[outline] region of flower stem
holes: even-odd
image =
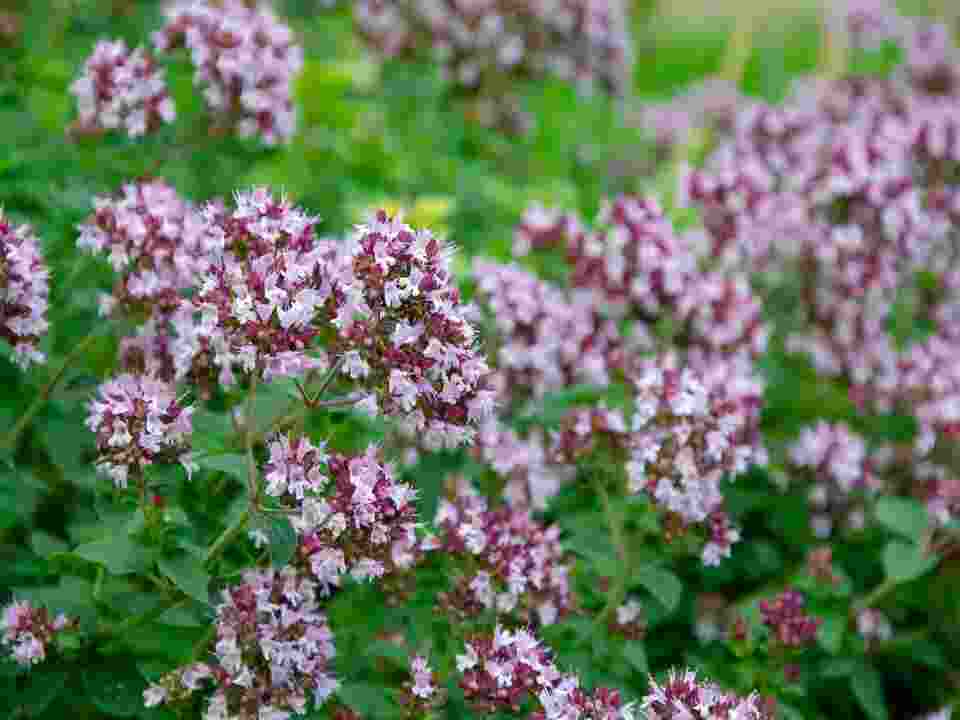
[[[204,558],[204,565],[208,567],[221,553],[224,549],[245,527],[251,515],[249,508],[246,508],[242,513],[236,522],[231,526],[224,530],[207,552]]]
[[[14,448],[19,437],[36,415],[44,406],[72,363],[90,346],[99,334],[99,328],[93,331],[81,340],[65,358],[62,364],[42,388],[24,414],[20,416],[13,428],[9,431],[0,444],[0,449]]]
[[[605,482],[605,478],[599,472],[594,474],[594,485],[601,502],[604,514],[619,561],[619,569],[613,584],[608,590],[606,604],[597,619],[598,624],[610,617],[617,607],[622,604],[626,594],[628,577],[630,570],[630,560],[625,535],[625,531],[622,514],[614,511]]]

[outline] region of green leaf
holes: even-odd
[[[683,585],[681,581],[676,575],[669,571],[648,563],[633,570],[631,580],[645,589],[659,601],[669,613],[676,608],[683,594]]]
[[[66,683],[67,673],[60,669],[47,667],[41,665],[28,674],[25,687],[18,700],[27,717],[34,717],[39,715],[54,701],[64,688]]]
[[[202,468],[210,470],[219,471],[232,475],[242,480],[246,479],[249,470],[247,460],[245,456],[241,454],[219,454],[202,457],[196,459],[197,464]]]
[[[864,664],[858,664],[855,668],[851,680],[851,686],[854,695],[863,709],[871,720],[887,720],[888,716],[882,679],[879,673],[871,666]]]
[[[78,546],[71,553],[87,561],[104,565],[109,572],[116,575],[120,575],[142,571],[147,567],[147,550],[136,543],[128,535],[121,535],[111,534],[104,538]]]
[[[831,654],[835,655],[839,653],[843,645],[843,641],[846,628],[846,618],[841,615],[827,615],[817,632],[817,638],[821,646]]]
[[[274,567],[281,567],[288,564],[292,558],[297,546],[297,535],[288,518],[284,517],[271,518],[268,532],[270,544],[271,561]]]
[[[85,668],[83,672],[84,684],[89,698],[96,707],[103,712],[113,716],[126,717],[137,715],[143,707],[143,692],[146,686],[133,664],[122,664],[101,665]]]
[[[640,673],[644,675],[648,675],[649,669],[648,660],[643,641],[637,640],[627,641],[624,647],[623,654],[626,660]]]
[[[891,497],[884,497],[877,502],[876,509],[876,516],[879,522],[893,532],[915,541],[919,539],[929,526],[929,520],[927,512],[923,505],[914,499]]]
[[[202,560],[188,553],[179,553],[175,555],[167,555],[158,559],[157,564],[161,572],[171,580],[184,592],[191,597],[205,604],[209,604],[209,593],[208,589],[210,578],[203,568]]]
[[[938,563],[938,557],[933,554],[926,554],[919,545],[898,541],[890,541],[883,550],[883,563],[887,577],[896,582],[901,583],[917,578],[932,569]]]

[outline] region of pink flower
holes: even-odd
[[[39,340],[46,334],[49,325],[47,318],[49,287],[49,271],[39,251],[39,242],[27,225],[16,226],[6,219],[0,210],[0,336],[13,346],[15,362],[23,369],[32,363],[45,361],[45,357],[38,347]]]

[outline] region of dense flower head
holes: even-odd
[[[211,685],[214,691],[207,704],[203,720],[256,720],[303,715],[311,704],[319,708],[339,684],[329,670],[335,651],[332,633],[318,603],[318,592],[314,582],[289,566],[281,570],[250,570],[244,574],[242,583],[228,587],[223,592],[223,600],[216,608],[216,642],[211,660],[191,664],[167,674],[144,691],[145,705],[151,706],[182,701],[195,691]]]
[[[478,301],[487,311],[496,331],[496,365],[501,384],[515,396],[525,391],[537,397],[576,383],[607,384],[622,352],[620,336],[615,323],[598,316],[591,293],[566,293],[515,264],[504,265],[478,259],[473,267],[478,283]]]
[[[557,462],[549,440],[540,430],[532,429],[523,437],[494,416],[481,425],[473,451],[476,457],[491,468],[504,481],[503,498],[512,507],[543,510],[560,488],[575,477],[576,467],[564,462]]]
[[[551,249],[566,249],[569,239],[582,232],[582,225],[580,220],[575,214],[562,211],[556,208],[551,208],[535,203],[526,209],[514,232],[514,241],[512,251],[514,257],[524,257],[534,250]]]
[[[899,13],[895,3],[891,0],[845,0],[829,5],[830,19],[841,24],[843,30],[849,34],[851,44],[855,47],[874,50],[886,41],[902,39],[908,28],[908,23]]]
[[[196,285],[209,266],[210,237],[199,212],[162,179],[127,182],[117,196],[103,196],[95,198],[93,215],[79,227],[78,248],[89,252],[105,254],[118,277],[113,293],[101,301],[101,312],[109,315],[117,305],[129,308],[143,307],[163,313],[176,309],[182,301],[181,292]]]
[[[876,472],[876,462],[870,457],[865,441],[844,425],[820,421],[814,426],[805,428],[789,449],[790,460],[795,467],[808,469],[814,480],[810,493],[812,515],[811,524],[815,534],[819,537],[830,536],[834,523],[833,515],[849,510],[851,505],[856,509],[856,493],[875,492],[881,488],[883,482]]]
[[[722,133],[730,132],[737,110],[742,98],[735,84],[718,77],[711,77],[685,88],[679,93],[665,102],[646,104],[639,110],[638,124],[650,134],[666,160],[675,146],[689,143],[696,129],[707,128]]]
[[[812,642],[822,620],[804,613],[805,598],[799,591],[789,588],[772,599],[759,600],[758,604],[763,624],[769,628],[778,644],[788,647],[799,647]]]
[[[587,408],[579,408],[569,411],[562,420],[559,432],[555,436],[552,454],[556,461],[574,464],[580,459],[588,456],[601,448],[609,451],[626,450],[629,446],[629,432],[627,423],[622,412],[601,406]]]
[[[202,365],[219,370],[219,382],[225,386],[237,383],[236,371],[268,380],[277,376],[296,376],[325,365],[324,359],[306,354],[307,348],[319,332],[314,320],[332,291],[320,264],[327,247],[316,242],[313,232],[314,219],[285,199],[273,197],[264,187],[237,193],[233,210],[214,203],[205,207],[202,244],[210,254],[209,267],[196,293],[171,318],[177,337],[173,348],[178,376],[186,376]]]
[[[61,613],[52,619],[46,608],[33,606],[29,601],[15,601],[3,608],[0,618],[0,645],[8,646],[13,659],[20,665],[29,667],[45,660],[47,656],[47,649],[57,633],[75,626],[77,622]]]
[[[303,66],[303,51],[296,41],[290,28],[278,18],[266,4],[241,0],[185,0],[168,7],[164,28],[153,36],[158,50],[165,51],[182,44],[188,49],[195,68],[195,83],[203,89],[204,98],[221,125],[234,127],[241,137],[259,136],[267,145],[290,142],[296,128],[296,114],[292,98],[293,80]]]
[[[129,49],[123,40],[98,42],[89,58],[85,62],[82,73],[70,86],[70,90],[77,100],[79,116],[77,126],[79,132],[122,129],[131,137],[137,137],[156,130],[163,124],[175,120],[175,106],[167,90],[163,72],[149,52],[143,48]]]
[[[867,642],[884,642],[890,640],[893,636],[893,628],[887,616],[882,612],[873,608],[864,608],[857,613],[856,618],[856,626],[858,634]]]
[[[362,0],[354,5],[356,26],[376,52],[386,57],[432,55],[440,64],[445,75],[460,93],[481,98],[480,119],[487,124],[515,130],[524,126],[523,116],[503,92],[506,80],[551,75],[574,83],[588,91],[597,86],[619,95],[628,87],[631,62],[626,13],[620,0],[585,1],[565,0],[510,2],[499,0],[476,3],[418,0]]]
[[[24,368],[32,363],[45,361],[45,355],[37,348],[41,337],[45,335],[49,325],[47,318],[49,287],[49,271],[40,253],[39,243],[29,226],[12,224],[0,210],[0,337],[6,340],[13,348],[15,362]]]
[[[489,367],[476,346],[476,333],[450,272],[451,248],[425,229],[417,230],[380,210],[367,224],[359,225],[347,243],[327,265],[333,290],[326,300],[327,319],[338,331],[331,349],[341,357],[341,373],[369,391],[378,412],[397,421],[403,434],[416,438],[429,449],[454,448],[473,442],[477,424],[492,414],[496,394],[488,386]]]
[[[730,525],[723,510],[720,482],[726,474],[737,474],[745,470],[755,457],[755,446],[737,433],[741,425],[736,405],[725,401],[723,396],[711,393],[692,370],[671,368],[667,363],[654,361],[639,370],[634,381],[636,392],[635,413],[631,430],[631,457],[627,467],[630,490],[636,493],[645,492],[658,504],[685,524],[708,523],[710,539],[703,553],[704,563],[715,564],[730,552],[730,547],[740,536]]]
[[[470,559],[469,566],[474,569],[459,579],[456,590],[446,596],[446,604],[467,617],[486,611],[540,625],[549,625],[571,609],[572,600],[569,579],[570,567],[559,541],[559,526],[544,527],[533,518],[529,511],[505,506],[491,508],[483,497],[461,481],[454,499],[441,499],[434,522],[438,536],[429,540],[428,546],[450,556]]]
[[[395,480],[393,466],[384,463],[377,448],[372,445],[365,454],[353,456],[328,455],[304,437],[294,438],[281,437],[270,443],[270,460],[266,468],[267,492],[271,496],[294,501],[299,513],[293,521],[300,534],[300,556],[318,583],[321,592],[326,593],[341,584],[343,576],[348,575],[358,580],[378,579],[410,568],[418,558],[416,527],[415,488]]]
[[[188,451],[193,407],[181,405],[173,385],[156,377],[126,373],[108,380],[99,387],[96,397],[90,402],[86,426],[95,433],[98,453],[97,468],[111,478],[118,487],[126,487],[131,474],[137,479],[146,467],[158,460],[179,458],[189,471],[192,467]]]
[[[762,718],[759,697],[755,692],[745,698],[725,691],[711,682],[698,679],[693,669],[682,672],[671,670],[666,681],[661,683],[651,678],[649,690],[642,700],[640,707],[648,720],[758,720]]]

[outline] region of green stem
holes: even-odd
[[[210,627],[205,631],[203,635],[194,646],[191,657],[194,662],[200,661],[201,658],[204,651],[216,635],[216,631],[217,627],[216,623],[211,623]]]
[[[822,74],[827,78],[831,79],[841,77],[846,74],[849,63],[849,37],[845,20],[841,18],[831,17],[831,3],[826,0],[821,10],[822,34],[822,53],[821,62]]]
[[[99,327],[81,340],[65,358],[62,364],[44,386],[23,415],[19,418],[14,426],[0,443],[0,449],[13,448],[19,437],[35,416],[42,409],[70,366],[93,342],[99,334]]]
[[[598,617],[596,622],[602,622],[608,618],[625,599],[630,568],[630,560],[625,535],[625,531],[622,514],[614,511],[604,480],[600,473],[594,473],[595,489],[601,500],[604,514],[619,561],[619,570],[613,584],[608,591],[606,604]]]
[[[238,534],[242,532],[250,518],[251,513],[248,507],[233,525],[224,530],[207,552],[204,558],[204,565],[209,567],[212,562],[221,554],[224,549]]]

